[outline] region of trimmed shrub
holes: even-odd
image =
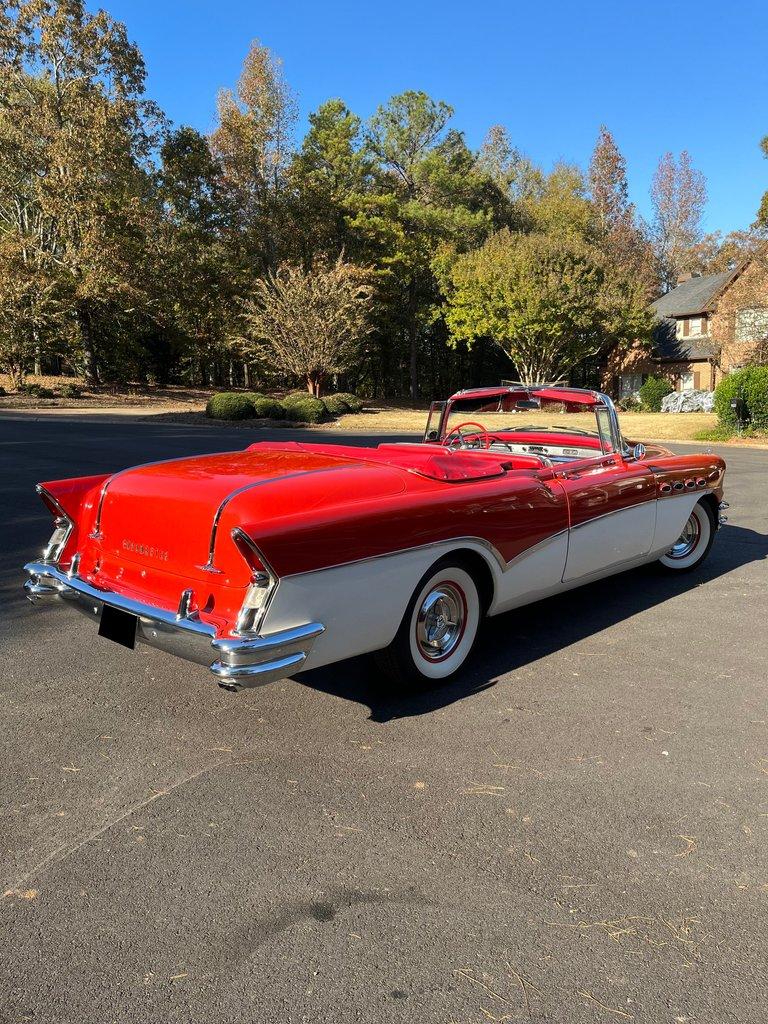
[[[24,382],[18,387],[18,392],[28,396],[42,398],[50,398],[54,397],[54,392],[50,389],[38,383],[32,382]]]
[[[324,400],[329,412],[333,415],[341,415],[347,412],[357,413],[362,411],[363,407],[363,403],[358,397],[351,393],[335,393],[325,398]]]
[[[59,390],[62,397],[70,399],[80,399],[83,395],[82,389],[78,385],[71,383],[67,383]]]
[[[298,402],[302,402],[308,398],[312,398],[308,391],[298,391],[294,392],[291,392],[282,399],[282,403],[284,407],[288,408],[297,403]]]
[[[287,419],[299,422],[318,423],[327,417],[326,405],[322,400],[306,394],[299,400],[295,400],[289,404],[284,400],[283,404],[286,408]]]
[[[350,408],[346,401],[339,395],[330,395],[323,399],[328,412],[332,416],[340,416],[350,412]]]
[[[642,385],[639,390],[640,399],[643,407],[646,411],[657,412],[661,412],[661,405],[663,398],[674,390],[672,386],[667,380],[651,376]]]
[[[715,403],[714,407],[721,425],[735,428],[737,424],[737,417],[729,402],[734,398],[741,398],[746,406],[747,415],[752,426],[758,428],[768,427],[768,366],[748,366],[728,374],[715,388]]]
[[[281,419],[285,418],[286,411],[282,404],[277,400],[263,396],[249,395],[254,412],[255,418],[260,418]]]
[[[242,394],[225,392],[213,395],[209,400],[206,407],[206,415],[211,418],[226,420],[241,420],[254,417],[254,405],[250,398]]]

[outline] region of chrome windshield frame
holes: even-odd
[[[532,392],[544,388],[557,391],[559,387],[570,395],[577,394],[593,399],[589,404],[585,403],[585,411],[590,410],[596,415],[598,409],[603,408],[607,410],[610,423],[610,433],[614,452],[624,458],[630,456],[630,450],[622,435],[617,412],[614,402],[607,394],[594,390],[570,387],[563,385],[552,385],[546,382],[534,384],[506,384],[498,389],[499,396],[521,390]],[[432,411],[441,403],[431,402],[430,413],[424,435],[424,442],[441,444],[445,436],[445,430],[454,405],[461,401],[463,392],[459,392],[443,403],[438,430],[438,439],[429,441],[427,434],[432,418]],[[467,389],[468,392],[475,389]]]

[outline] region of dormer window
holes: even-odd
[[[676,323],[676,335],[678,338],[697,337],[707,334],[707,319],[705,315],[696,316],[678,319]]]

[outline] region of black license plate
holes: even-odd
[[[129,649],[135,649],[137,617],[131,614],[104,604],[102,609],[98,634]]]

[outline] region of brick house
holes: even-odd
[[[764,257],[747,260],[734,270],[702,276],[683,275],[675,288],[655,301],[651,307],[658,317],[651,348],[638,345],[624,351],[615,350],[608,356],[604,370],[603,386],[617,397],[624,397],[636,392],[648,376],[666,377],[677,391],[696,389],[712,390],[724,375],[752,360],[768,349],[768,266]]]

